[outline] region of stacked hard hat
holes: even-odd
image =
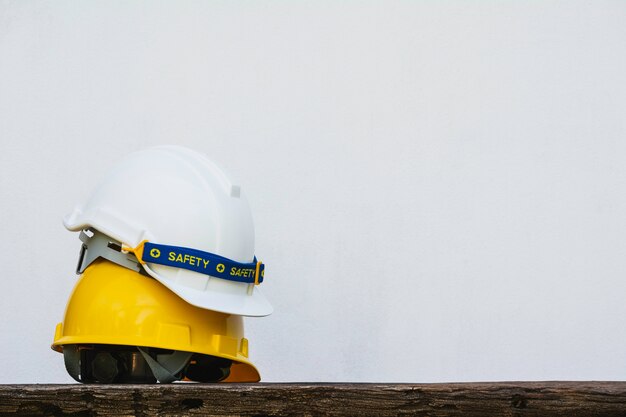
[[[80,233],[82,244],[77,271],[80,276],[67,305],[63,322],[57,325],[52,348],[63,354],[67,371],[76,381],[90,383],[147,383],[186,380],[202,382],[257,382],[261,376],[248,358],[248,342],[243,333],[243,316],[267,316],[273,309],[259,289],[264,277],[264,265],[254,255],[254,226],[249,205],[239,186],[233,184],[221,169],[203,155],[182,147],[162,146],[133,153],[114,166],[88,199],[63,220],[66,228]]]

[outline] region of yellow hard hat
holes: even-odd
[[[204,382],[257,382],[261,379],[258,370],[248,361],[248,341],[243,336],[243,321],[241,316],[226,314],[195,307],[177,296],[153,278],[103,259],[98,259],[85,270],[77,282],[67,306],[63,323],[57,324],[52,349],[64,353],[67,371],[79,382],[167,382],[180,379]]]

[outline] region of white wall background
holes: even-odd
[[[265,381],[429,381],[625,379],[626,373],[626,3],[618,1],[350,2],[54,2],[0,1],[0,354],[2,365],[0,383],[69,382],[60,356],[48,348],[75,279],[74,270],[79,248],[78,237],[62,228],[61,220],[117,159],[129,152],[156,144],[175,143],[202,151],[236,175],[252,203],[257,229],[257,253],[269,266],[264,290],[276,308],[272,317],[246,320],[252,355]]]

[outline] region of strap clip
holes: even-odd
[[[257,261],[255,275],[254,285],[259,285],[260,273],[260,267],[262,264],[262,262],[261,261]]]
[[[147,242],[147,240],[144,240],[141,242],[134,248],[124,245],[122,245],[122,252],[127,253],[129,252],[134,254],[136,257],[139,263],[143,265],[147,263],[142,259],[143,257],[144,246]]]

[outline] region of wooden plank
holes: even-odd
[[[180,384],[156,385],[0,385],[0,416],[176,416],[212,415],[217,416],[273,416],[282,415],[305,416],[346,416],[350,415],[369,416],[483,416],[487,415],[510,416],[601,416],[605,417],[626,416],[626,382],[499,382],[494,383],[388,384],[265,384]]]

